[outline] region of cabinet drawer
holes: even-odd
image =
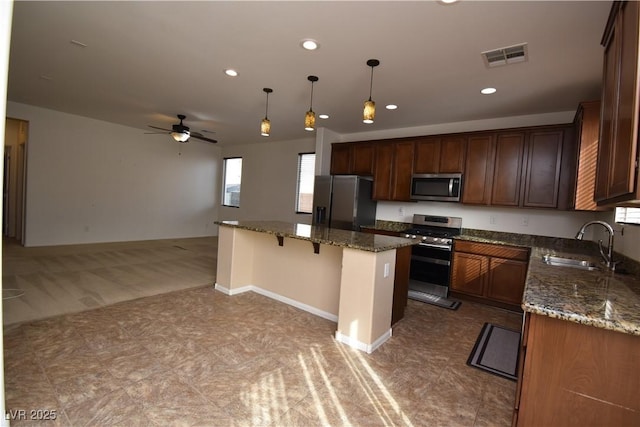
[[[527,248],[496,244],[491,244],[457,240],[454,243],[454,250],[457,251],[502,258],[516,260],[527,261],[529,257],[529,249]]]

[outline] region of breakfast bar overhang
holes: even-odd
[[[229,295],[234,295],[248,291],[253,291],[286,303],[338,323],[335,339],[350,346],[370,353],[392,336],[391,323],[396,249],[415,244],[415,240],[315,226],[277,221],[219,221],[217,272],[215,289]]]

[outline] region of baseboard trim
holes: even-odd
[[[392,335],[392,330],[391,328],[382,335],[371,344],[367,344],[343,334],[339,331],[336,331],[335,335],[335,339],[340,342],[350,346],[351,347],[365,352],[369,354],[374,351],[389,339]]]
[[[230,296],[237,295],[246,292],[251,291],[302,310],[336,323],[338,320],[338,316],[309,305],[278,294],[254,285],[249,285],[238,288],[230,289],[221,285],[216,283],[214,289]]]

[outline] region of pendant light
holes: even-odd
[[[380,61],[376,59],[369,59],[366,64],[371,67],[370,90],[370,95],[368,100],[364,102],[363,119],[363,123],[370,124],[374,122],[375,114],[375,103],[371,97],[372,91],[373,73],[373,69],[380,64]]]
[[[306,112],[305,119],[305,131],[313,131],[315,128],[315,113],[312,109],[313,93],[313,84],[320,79],[316,76],[311,75],[306,78],[311,82],[311,92],[310,109]]]
[[[265,116],[263,120],[262,118],[261,125],[261,135],[267,137],[270,135],[270,127],[271,129],[270,121],[268,118],[268,102],[269,94],[273,92],[274,91],[270,88],[263,88],[263,90],[266,94],[266,105]]]

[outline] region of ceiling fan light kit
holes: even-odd
[[[310,107],[309,111],[306,112],[305,117],[305,131],[313,131],[315,128],[315,119],[316,121],[315,113],[312,109],[313,95],[313,87],[314,83],[320,79],[316,76],[311,75],[306,78],[311,82],[311,88]]]
[[[172,125],[172,129],[167,129],[154,126],[148,124],[149,127],[163,131],[165,131],[161,133],[166,133],[171,135],[175,141],[182,143],[187,143],[191,137],[207,142],[213,143],[217,143],[217,140],[212,139],[206,137],[200,133],[196,132],[191,132],[189,127],[183,124],[183,120],[186,119],[186,115],[178,114],[177,116],[181,123]]]
[[[370,88],[370,92],[369,99],[364,102],[363,117],[363,123],[370,124],[374,123],[375,113],[375,103],[372,99],[373,69],[380,64],[380,61],[376,59],[369,59],[366,64],[371,67]]]

